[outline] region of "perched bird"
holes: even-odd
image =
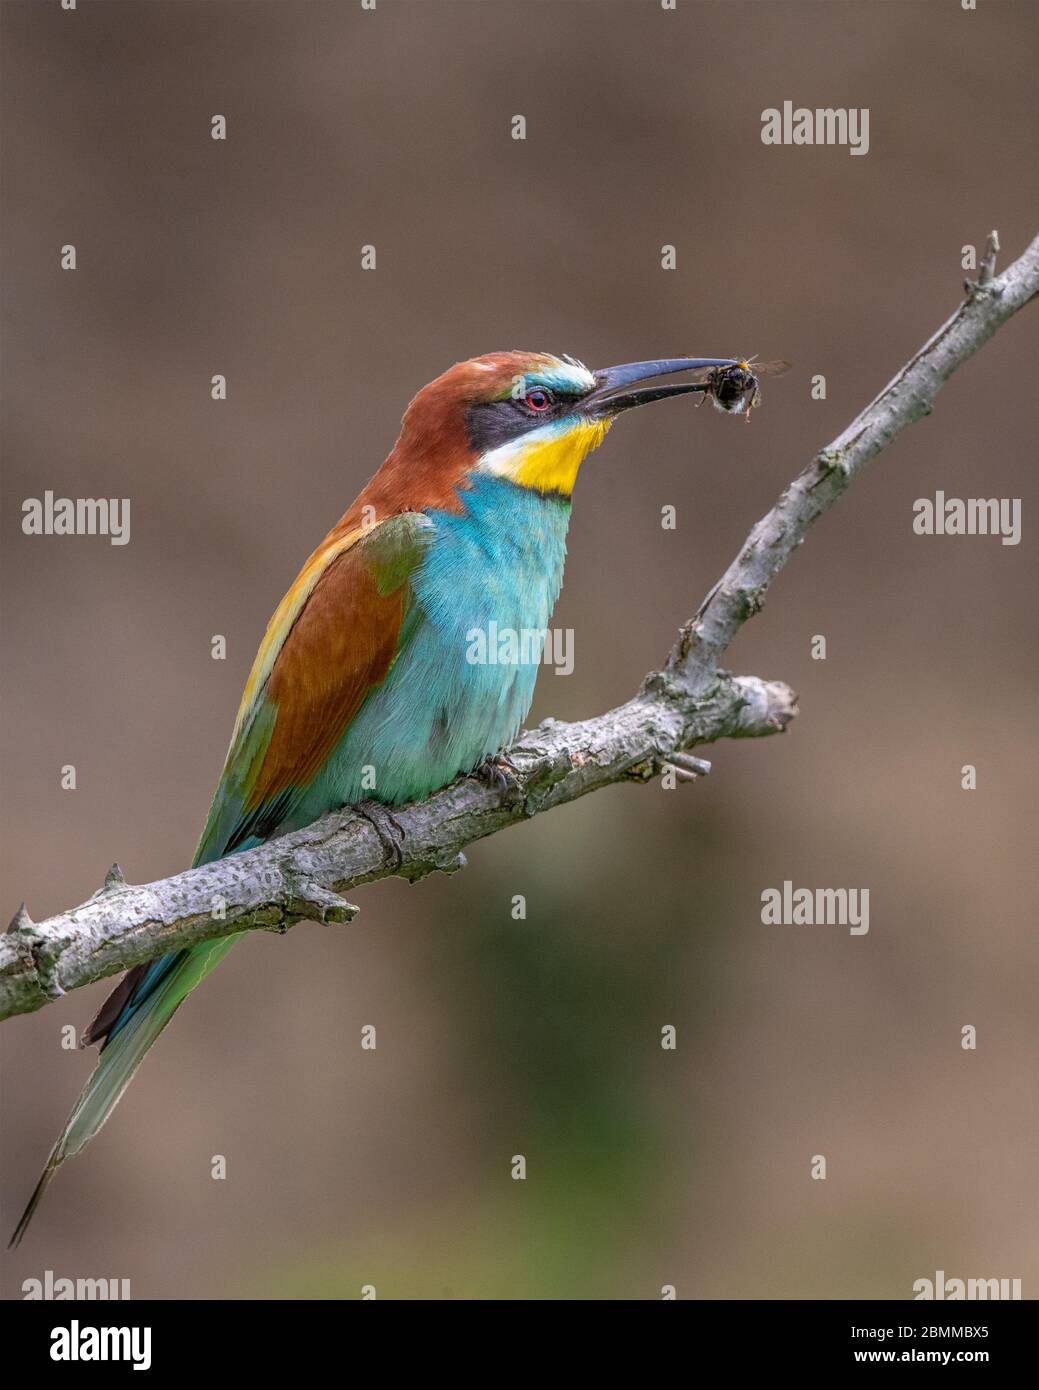
[[[733,359],[675,358],[638,362],[593,372],[572,358],[514,351],[493,353],[458,363],[417,393],[404,414],[400,435],[386,461],[303,566],[267,628],[247,681],[228,753],[194,860],[196,866],[258,845],[348,803],[402,804],[426,795],[495,758],[515,737],[531,703],[540,659],[528,648],[515,663],[471,661],[473,630],[545,630],[561,586],[572,491],[582,459],[601,442],[617,414],[634,406],[707,388],[700,382],[645,385],[663,375],[733,365]],[[99,1060],[70,1116],[11,1240],[19,1242],[54,1172],[101,1129],[146,1053],[187,995],[217,965],[238,938],[231,936],[170,953],[130,971],[101,1008],[84,1040],[101,1044]]]

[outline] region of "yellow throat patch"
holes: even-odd
[[[544,431],[535,430],[492,451],[481,460],[481,469],[509,479],[516,484],[542,492],[553,492],[568,496],[572,493],[580,465],[587,454],[601,443],[612,423],[611,419],[595,420],[575,419],[562,431],[555,424]]]

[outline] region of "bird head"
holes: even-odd
[[[460,362],[422,389],[408,407],[394,454],[414,468],[437,463],[441,476],[452,471],[458,484],[470,473],[493,475],[541,492],[570,496],[583,458],[600,443],[617,416],[630,408],[705,388],[701,381],[650,385],[657,377],[733,364],[733,359],[672,358],[643,361],[592,371],[572,357],[514,351],[493,353]]]

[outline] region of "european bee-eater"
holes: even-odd
[[[492,759],[514,739],[531,704],[540,658],[528,647],[516,663],[474,663],[469,657],[472,630],[545,631],[561,585],[572,492],[582,459],[602,441],[617,414],[634,406],[707,388],[700,382],[645,385],[661,375],[735,365],[733,359],[672,358],[633,363],[593,372],[572,358],[513,351],[490,354],[458,363],[417,393],[404,414],[400,436],[381,468],[306,562],[267,628],[246,684],[225,764],[193,862],[198,866],[310,823],[333,808],[370,800],[395,805],[421,798]],[[175,951],[130,971],[102,1007],[84,1039],[101,1044],[99,1060],[70,1116],[11,1240],[17,1244],[54,1172],[100,1130],[147,1052],[185,998],[231,948],[234,936]]]

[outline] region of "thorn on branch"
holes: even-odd
[[[710,762],[680,751],[674,751],[665,755],[654,753],[629,767],[625,774],[626,780],[647,782],[656,776],[671,771],[679,782],[695,781],[710,774],[712,766]]]
[[[712,769],[712,762],[681,752],[672,752],[664,760],[665,765],[671,765],[680,775],[684,773],[690,779],[695,779],[709,775]]]
[[[998,231],[994,230],[989,233],[985,253],[980,263],[977,281],[965,280],[964,287],[968,300],[973,300],[980,292],[987,291],[991,293],[999,293],[991,288],[991,283],[994,277],[997,257],[1001,248]]]
[[[35,924],[28,912],[25,902],[23,901],[6,929],[8,933],[31,930]]]
[[[102,886],[91,895],[91,900],[96,900],[111,893],[120,891],[128,885],[120,865],[116,861],[106,873]]]
[[[1000,245],[998,231],[994,229],[990,233],[987,241],[986,252],[981,264],[979,279],[979,284],[986,285],[991,281],[994,275],[997,256],[1000,249]]]

